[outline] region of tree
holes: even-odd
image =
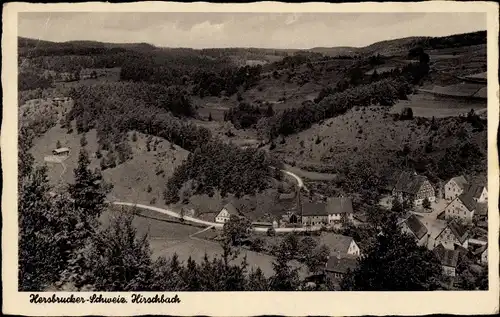
[[[395,212],[401,212],[403,211],[403,207],[399,199],[398,198],[394,198],[392,201],[392,206],[391,210]]]
[[[213,121],[212,116],[210,111],[208,118],[208,121]]]
[[[431,205],[429,199],[426,197],[425,197],[422,204],[423,208],[428,209],[432,208],[431,207]]]
[[[262,250],[264,246],[265,242],[262,238],[258,237],[256,237],[256,238],[252,240],[251,245],[252,250],[253,250],[257,252],[263,251]]]
[[[403,108],[400,114],[400,119],[403,120],[412,120],[413,118],[413,113],[412,108],[408,107],[404,107],[406,108]]]
[[[275,231],[274,227],[270,227],[272,228],[268,228],[268,230],[266,232],[268,236],[275,236],[276,234],[276,229]]]
[[[270,279],[270,290],[275,291],[293,291],[298,289],[300,282],[298,273],[298,269],[290,266],[288,262],[291,260],[290,254],[282,247],[280,247],[275,261],[273,263],[274,275]]]
[[[89,219],[97,219],[105,209],[107,205],[105,201],[107,195],[110,190],[103,181],[101,173],[98,171],[91,171],[89,168],[90,161],[87,153],[83,148],[79,154],[78,165],[74,172],[75,182],[74,184],[70,184],[68,190],[74,202],[75,207],[78,211],[82,212],[84,217],[89,217]]]
[[[270,104],[269,104],[266,111],[266,117],[272,117],[275,113],[272,105]]]
[[[59,280],[67,262],[69,249],[67,243],[69,242],[67,229],[71,223],[72,210],[66,206],[53,202],[60,199],[49,196],[49,185],[45,167],[38,167],[19,180],[19,258],[19,289],[23,291],[43,291]]]
[[[83,147],[85,147],[88,143],[86,139],[85,135],[82,135],[81,139],[80,140],[80,145]]]
[[[134,131],[132,135],[132,141],[135,142],[137,141],[137,133]]]
[[[318,244],[316,240],[309,236],[306,236],[301,239],[298,246],[298,254],[301,259],[302,260],[306,260],[312,256],[313,252],[313,251],[317,246]]]
[[[249,237],[249,232],[251,228],[251,224],[248,219],[240,216],[231,215],[229,220],[224,224],[223,229],[223,235],[230,241],[232,245],[237,246],[241,245],[243,241]]]
[[[259,267],[255,270],[252,268],[249,274],[248,281],[247,290],[252,291],[268,291],[269,289],[269,282]]]
[[[376,243],[367,251],[365,256],[360,259],[358,266],[351,274],[347,274],[341,285],[342,290],[367,291],[422,291],[435,290],[439,288],[439,282],[441,278],[442,269],[439,261],[433,253],[425,248],[417,245],[414,238],[400,231],[397,225],[396,217],[394,214],[383,227],[376,239]]]
[[[82,149],[79,155],[78,165],[74,172],[75,183],[69,185],[68,190],[71,197],[73,211],[78,220],[77,230],[72,238],[76,252],[71,255],[71,259],[68,266],[66,280],[79,285],[77,281],[83,276],[84,263],[85,259],[83,249],[89,245],[89,240],[98,230],[100,224],[98,219],[107,206],[105,198],[113,186],[104,183],[100,171],[90,171],[89,167],[90,161],[86,151]]]
[[[153,275],[150,249],[147,235],[140,237],[137,236],[137,232],[132,223],[134,216],[132,212],[125,212],[123,210],[115,216],[108,227],[100,230],[89,239],[89,242],[81,254],[82,258],[80,262],[81,268],[81,273],[73,279],[75,286],[80,288],[85,286],[97,291],[149,291]]]
[[[61,142],[58,140],[56,144],[56,148],[58,149],[62,147]]]

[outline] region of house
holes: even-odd
[[[235,216],[241,217],[241,215],[235,206],[230,202],[229,202],[222,208],[220,212],[216,215],[215,220],[216,223],[225,223],[229,220],[232,215]]]
[[[53,150],[52,152],[54,155],[61,156],[68,156],[70,152],[70,149],[65,147],[63,148],[58,148]]]
[[[475,256],[479,258],[478,261],[479,263],[484,265],[488,264],[488,248],[487,244],[481,246],[471,253]]]
[[[484,203],[488,202],[488,195],[486,186],[475,184],[468,184],[466,188],[465,187],[465,192],[470,196],[472,197],[475,202]]]
[[[427,178],[427,177],[414,173],[406,172],[402,172],[400,175],[392,192],[393,196],[396,198],[402,203],[406,200],[410,201],[416,206],[421,206],[425,198],[426,198],[431,202],[435,201],[435,191],[433,187]]]
[[[473,197],[466,193],[462,193],[456,198],[447,205],[444,210],[445,215],[445,219],[452,219],[457,218],[462,219],[468,222],[472,222],[477,203],[473,198]]]
[[[328,214],[325,203],[305,202],[302,205],[302,213],[301,217],[302,225],[307,226],[315,226],[324,225],[328,224]]]
[[[358,257],[360,256],[360,250],[358,246],[352,237],[336,234],[329,232],[324,232],[320,237],[320,243],[328,247],[331,254],[337,254],[343,257],[347,256]]]
[[[352,199],[345,197],[336,197],[332,198],[328,198],[326,208],[328,216],[328,224],[332,225],[333,224],[341,222],[343,217],[349,221],[353,221],[353,214]]]
[[[475,218],[477,222],[487,222],[488,218],[488,207],[487,203],[477,203],[476,205],[476,209],[474,214],[474,218]]]
[[[444,189],[444,195],[446,200],[451,201],[463,193],[468,185],[468,183],[464,176],[459,176],[457,177],[452,178],[445,184]]]
[[[456,221],[450,221],[446,226],[437,236],[434,241],[433,247],[437,247],[438,245],[442,245],[446,248],[451,250],[455,250],[457,245],[458,246],[468,249],[468,244],[469,230],[465,227],[460,224]]]
[[[456,274],[456,269],[460,253],[459,251],[447,249],[441,243],[433,251],[441,263],[444,275],[454,277]]]
[[[402,231],[411,235],[415,237],[418,245],[421,246],[426,244],[428,240],[428,234],[427,236],[428,231],[427,227],[422,223],[418,217],[413,214],[411,214],[408,218],[401,223],[401,227]]]
[[[353,257],[343,257],[337,255],[329,257],[329,258],[325,266],[325,275],[334,280],[340,280],[350,271],[354,271],[358,264],[358,260]]]

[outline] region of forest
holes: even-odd
[[[233,193],[237,198],[247,195],[253,195],[269,187],[271,177],[281,179],[280,164],[268,156],[265,152],[255,149],[241,149],[235,145],[224,143],[214,140],[202,145],[189,154],[188,158],[175,170],[173,176],[168,180],[165,195],[166,203],[174,203],[181,199],[189,199],[190,195],[207,194],[212,197],[216,191],[220,191],[222,197]],[[183,187],[189,181],[188,188]]]

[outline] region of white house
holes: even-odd
[[[444,195],[446,200],[450,201],[454,199],[464,192],[468,184],[467,180],[463,176],[460,176],[452,178],[445,184],[444,189]]]
[[[473,200],[479,203],[486,203],[488,200],[488,194],[486,186],[474,184],[468,185],[465,191],[466,193],[473,198]]]
[[[231,215],[237,216],[241,216],[237,209],[236,208],[232,203],[227,203],[216,216],[215,218],[215,222],[218,223],[225,223],[229,220]]]
[[[343,257],[348,256],[355,257],[359,257],[361,253],[358,246],[352,237],[344,236],[345,235],[335,234],[330,232],[326,232],[321,235],[320,239],[320,243],[328,247],[332,256],[338,256]]]
[[[70,151],[70,149],[66,147],[62,148],[58,148],[53,150],[52,153],[55,155],[61,156],[65,156],[69,155]]]
[[[436,198],[435,189],[426,177],[422,175],[418,175],[415,173],[406,172],[402,172],[397,180],[397,182],[392,191],[393,196],[398,199],[401,203],[407,200],[411,201],[415,206],[420,206],[426,198],[431,202],[434,202]]]
[[[477,204],[473,197],[466,193],[462,193],[447,205],[444,210],[445,215],[445,219],[450,219],[459,218],[464,220],[468,222],[472,222]]]
[[[401,223],[401,228],[402,232],[407,233],[414,237],[418,245],[422,246],[426,244],[428,240],[428,230],[426,226],[422,223],[418,217],[413,214],[411,214],[408,218]]]
[[[484,265],[488,264],[488,250],[487,245],[486,247],[481,254],[481,264],[486,264]]]
[[[345,217],[346,220],[353,221],[353,214],[352,199],[345,197],[334,197],[332,198],[328,198],[326,208],[328,216],[328,224],[331,225],[342,222],[342,217]]]
[[[456,274],[456,268],[458,263],[459,255],[459,251],[447,249],[441,244],[434,249],[435,256],[440,260],[442,266],[443,274],[447,276],[454,277]]]
[[[447,249],[455,250],[457,246],[462,247],[466,249],[468,248],[468,242],[469,232],[467,228],[461,225],[455,221],[451,221],[435,238],[433,247],[438,247],[436,246],[441,245]]]

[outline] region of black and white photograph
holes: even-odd
[[[114,10],[94,12],[83,10],[17,12],[17,35],[11,44],[16,48],[17,91],[13,92],[17,124],[17,155],[8,152],[17,166],[17,189],[17,226],[17,291],[30,293],[105,292],[168,292],[173,303],[188,292],[368,292],[482,292],[498,290],[498,166],[489,167],[490,136],[496,137],[497,117],[490,127],[488,120],[488,86],[498,89],[497,69],[488,67],[488,18],[486,12],[404,12],[278,12],[210,12],[126,11]]]

